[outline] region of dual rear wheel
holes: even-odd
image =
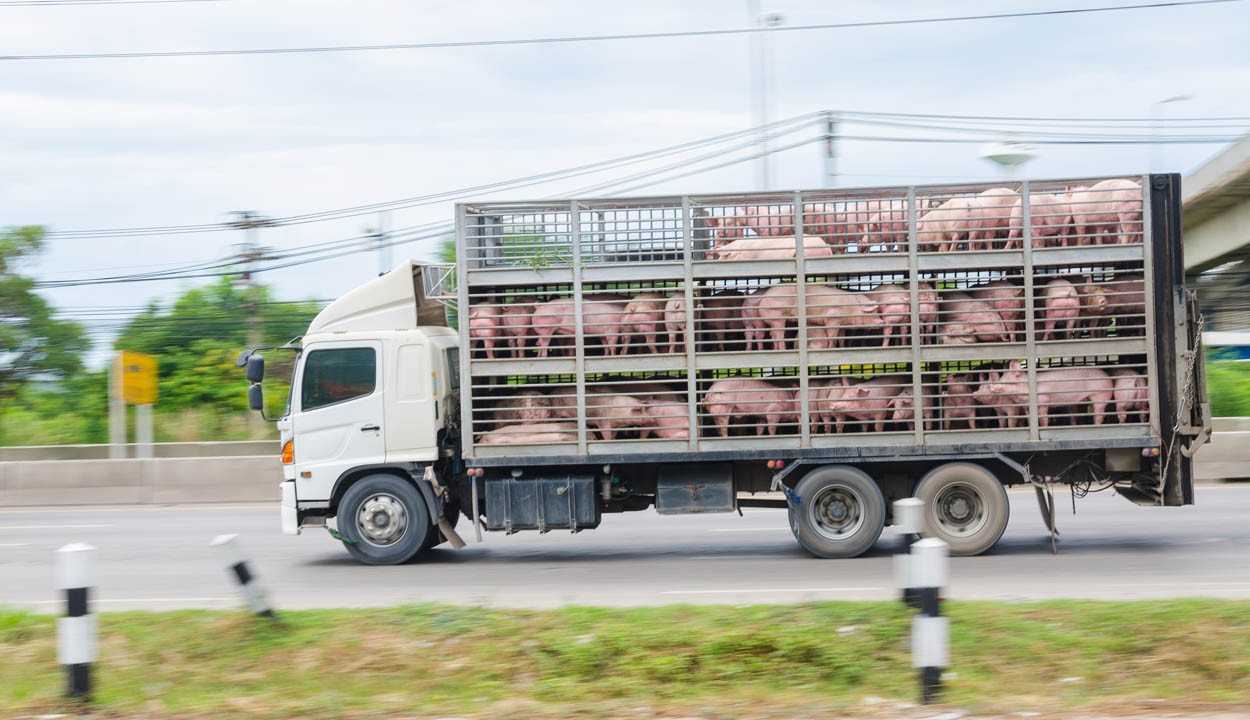
[[[826,466],[809,471],[793,489],[799,501],[790,503],[789,517],[792,531],[799,543],[811,554],[824,558],[847,558],[861,555],[873,547],[883,530],[886,514],[886,501],[877,483],[865,472],[849,466]],[[977,555],[991,548],[1004,533],[1009,517],[1009,506],[1005,490],[997,478],[983,467],[972,463],[956,462],[934,467],[918,483],[913,494],[924,502],[923,536],[943,539],[953,555]]]

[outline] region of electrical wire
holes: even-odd
[[[382,211],[407,209],[481,192],[532,186],[544,182],[583,175],[641,162],[730,141],[745,136],[798,123],[815,123],[824,112],[810,112],[771,123],[698,139],[654,150],[523,177],[395,200],[324,211],[266,219],[265,227],[294,225],[354,217]],[[229,222],[221,223],[103,229],[48,231],[44,236],[51,239],[125,237],[148,235],[164,235],[237,230]]]
[[[26,61],[170,58],[175,57],[204,57],[402,50],[442,49],[473,47],[532,45],[546,44],[725,36],[771,33],[898,26],[1085,14],[1240,2],[1240,0],[1178,0],[1171,2],[1162,2],[1087,8],[1075,8],[988,14],[893,20],[691,31],[682,31],[508,39],[334,46],[199,50],[112,52],[100,53],[66,53],[35,55],[0,55],[0,61]]]

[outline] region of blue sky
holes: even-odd
[[[0,225],[31,223],[69,229],[219,222],[232,210],[247,209],[277,216],[359,205],[520,176],[651,149],[753,125],[746,36],[343,54],[0,63]],[[1249,5],[1235,4],[981,22],[786,33],[772,36],[772,119],[823,109],[983,115],[1145,117],[1155,101],[1184,93],[1194,98],[1165,109],[1174,116],[1250,116]],[[511,2],[464,0],[458,2],[229,0],[223,2],[0,8],[0,42],[6,54],[354,44],[729,28],[747,25],[745,1]],[[55,240],[29,273],[55,279],[91,274],[104,267],[204,261],[230,253],[239,232],[113,240]],[[997,170],[976,157],[976,145],[839,144],[840,183],[847,186],[994,178]],[[994,3],[761,0],[790,25],[1108,5],[1116,2],[1037,0]],[[1144,172],[1149,160],[1147,148],[1050,146],[1025,171],[1031,178]],[[278,271],[267,278],[284,298],[337,296],[373,276],[378,261],[371,252],[354,257]],[[58,306],[135,305],[176,294],[184,281],[55,290],[47,294]],[[262,243],[278,248],[353,236],[373,217],[262,231]],[[822,169],[817,145],[790,151],[773,162],[775,188],[819,187]],[[673,193],[754,190],[754,168],[745,164],[647,189]],[[1222,148],[1210,144],[1167,147],[1166,169],[1187,172]],[[394,213],[395,227],[452,217],[450,203]],[[495,197],[536,197],[590,183],[580,179]],[[395,258],[426,256],[428,244],[394,248]],[[880,128],[846,127],[846,133],[885,134]]]

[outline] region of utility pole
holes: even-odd
[[[234,211],[237,220],[229,222],[231,226],[244,231],[244,240],[238,257],[243,265],[240,282],[244,287],[247,311],[247,348],[255,348],[263,345],[263,320],[260,310],[259,286],[252,278],[256,263],[276,258],[269,255],[267,249],[260,246],[257,240],[257,229],[274,225],[272,220],[252,211]],[[265,428],[265,424],[259,413],[249,413],[254,431],[257,435]]]
[[[383,275],[391,270],[393,263],[389,241],[390,211],[380,211],[378,217],[377,228],[367,228],[366,232],[370,235],[378,254],[379,267],[378,276]]]
[[[1194,96],[1186,94],[1171,97],[1153,103],[1151,107],[1151,135],[1150,172],[1155,173],[1165,172],[1164,138],[1163,134],[1164,126],[1164,111],[1167,104],[1192,100]]]
[[[824,183],[826,187],[834,189],[837,185],[836,154],[836,141],[838,126],[838,114],[833,111],[824,111],[825,124]]]
[[[771,184],[768,150],[768,80],[769,40],[766,32],[751,33],[752,73],[752,92],[756,113],[758,145],[757,156],[758,190],[768,190]],[[759,0],[747,0],[747,9],[749,22],[762,28],[776,27],[784,21],[780,13],[760,13]]]

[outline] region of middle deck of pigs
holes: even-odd
[[[1048,428],[1039,426],[1034,372],[1022,427],[1000,428],[987,414],[972,427],[944,429],[941,418],[950,376],[1002,371],[1012,360],[1037,373],[1052,368],[1092,366],[1108,371],[1126,368],[1144,378],[1154,377],[1149,205],[1143,207],[1145,226],[1129,243],[1036,248],[1026,241],[1021,248],[927,252],[916,243],[915,210],[923,194],[910,187],[849,195],[844,192],[675,198],[548,204],[488,204],[461,209],[460,302],[462,318],[473,303],[507,306],[572,298],[582,332],[553,343],[548,357],[539,358],[532,326],[519,358],[504,348],[491,360],[462,333],[466,414],[467,457],[581,455],[745,449],[790,449],[1150,437],[1155,414],[1136,413],[1123,424],[1109,407],[1103,424],[1095,426],[1087,408],[1058,408]],[[585,333],[599,319],[586,313],[585,304],[605,295],[678,294],[692,308],[725,291],[748,292],[778,283],[823,284],[861,293],[883,284],[901,285],[912,297],[907,342],[881,347],[882,338],[856,338],[841,348],[808,348],[809,330],[802,321],[789,325],[784,349],[747,349],[741,332],[719,343],[712,322],[691,311],[693,341],[675,353],[661,337],[657,353],[639,338],[627,355],[607,355],[601,338]],[[875,244],[860,237],[852,251],[825,257],[731,261],[712,259],[716,231],[708,220],[738,215],[748,206],[776,208],[848,201],[849,197],[909,203],[906,241]],[[584,400],[577,403],[578,442],[473,446],[472,437],[497,427],[491,413],[500,401],[527,391],[566,388],[577,398],[610,386],[617,395],[629,394],[629,385],[660,382],[672,388],[674,394],[659,401],[684,405],[692,422],[688,439],[642,439],[629,431],[605,441],[587,423]],[[915,343],[920,326],[915,299],[921,282],[943,293],[1004,279],[1022,286],[1026,323],[1022,339],[943,345],[942,330],[951,319],[940,315],[935,333]],[[936,412],[936,424],[888,420],[880,433],[871,422],[848,423],[839,434],[815,424],[810,400],[818,384],[890,375]],[[1039,288],[1058,277],[1101,287],[1113,295],[1122,278],[1145,274],[1145,314],[1119,318],[1103,333],[1082,330],[1041,341],[1045,309]],[[754,377],[798,390],[799,420],[768,427],[763,416],[733,423],[728,437],[721,437],[703,399],[714,382],[729,377]],[[991,188],[991,185],[926,190],[932,198],[947,198]],[[1037,183],[1027,192],[1049,192]]]

